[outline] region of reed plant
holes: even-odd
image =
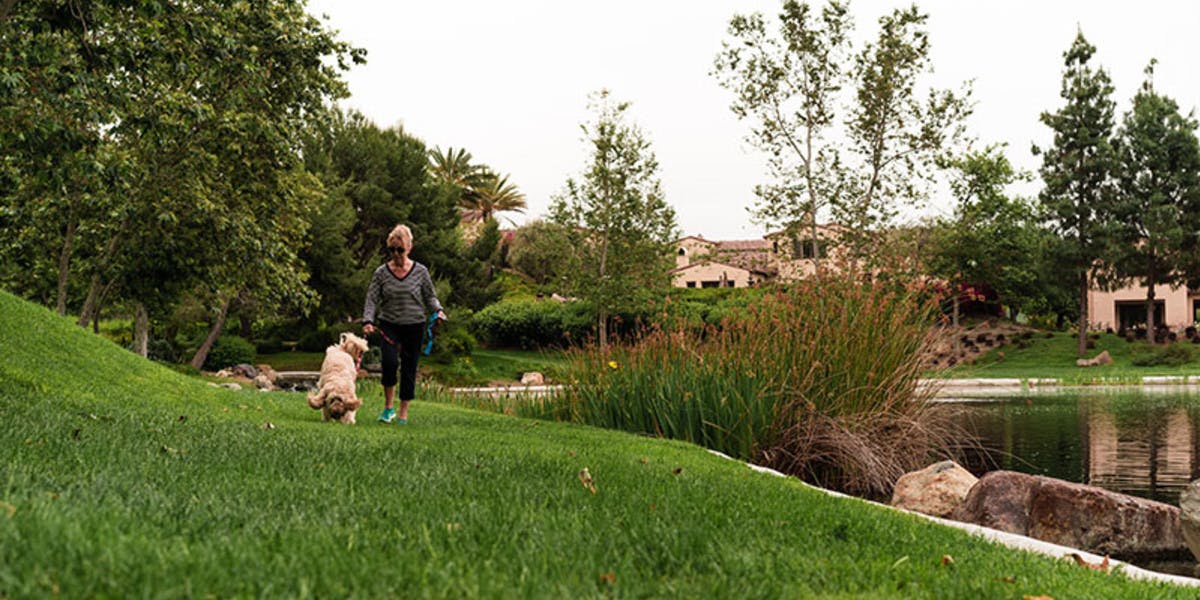
[[[718,325],[701,328],[679,326],[653,329],[631,344],[571,351],[565,375],[570,384],[556,399],[525,409],[526,416],[544,416],[692,442],[738,458],[769,466],[824,486],[874,498],[889,493],[896,478],[954,446],[959,432],[939,407],[927,402],[936,389],[918,386],[923,354],[929,350],[935,303],[923,290],[846,274],[825,274],[764,295]]]

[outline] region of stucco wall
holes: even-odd
[[[732,287],[749,287],[754,276],[749,271],[728,265],[717,263],[709,263],[694,266],[683,271],[678,272],[673,275],[673,286],[678,287],[688,287],[688,282],[693,282],[693,287],[700,288],[703,281],[721,281],[723,273]]]
[[[1107,328],[1118,329],[1120,324],[1116,304],[1128,302],[1144,302],[1146,297],[1146,288],[1129,286],[1112,292],[1091,289],[1088,294],[1089,328],[1103,330]],[[1173,289],[1168,286],[1160,285],[1155,287],[1155,301],[1164,301],[1165,315],[1164,320],[1167,326],[1174,330],[1180,330],[1192,325],[1194,320],[1191,301],[1186,285]]]

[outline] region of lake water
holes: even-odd
[[[953,403],[963,414],[963,422],[978,436],[982,448],[968,451],[964,466],[978,475],[998,468],[1080,482],[1176,505],[1181,491],[1189,482],[1200,477],[1200,390],[1186,387],[1153,388],[1073,388],[990,400]]]

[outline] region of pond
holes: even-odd
[[[968,450],[964,466],[977,475],[996,469],[1012,470],[1093,485],[1123,493],[1177,505],[1180,492],[1191,481],[1200,477],[1200,389],[1185,387],[1162,387],[1154,388],[1072,388],[1004,398],[978,399],[952,403],[962,411],[964,425],[978,436],[981,448]]]

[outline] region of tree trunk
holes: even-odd
[[[959,323],[959,290],[956,289],[952,295],[952,317],[953,349],[956,355],[960,348],[960,338],[958,329]]]
[[[598,319],[598,328],[599,344],[601,348],[607,347],[607,310],[601,306],[598,311],[599,314]]]
[[[82,327],[87,326],[92,317],[92,313],[96,311],[101,287],[100,276],[97,274],[92,277],[89,287],[77,324]]]
[[[143,303],[139,302],[136,305],[136,315],[134,325],[134,336],[133,341],[134,351],[139,355],[145,358],[148,357],[148,347],[149,319],[147,311]]]
[[[198,370],[202,367],[217,338],[223,330],[230,305],[232,304],[233,295],[223,301],[219,312],[217,318],[204,341],[196,352],[190,363],[192,367]]]
[[[68,225],[58,263],[58,280],[57,289],[56,312],[61,316],[66,315],[67,295],[69,268],[70,259],[73,249],[73,241],[76,231],[76,225],[73,210],[68,217]]]
[[[1088,277],[1085,271],[1080,277],[1080,304],[1079,329],[1077,351],[1078,356],[1083,357],[1087,352],[1087,332],[1088,319],[1087,315],[1088,305]]]
[[[1147,342],[1151,345],[1157,344],[1156,333],[1155,310],[1155,292],[1153,282],[1153,276],[1147,281],[1147,292],[1145,304],[1146,308],[1146,312]]]

